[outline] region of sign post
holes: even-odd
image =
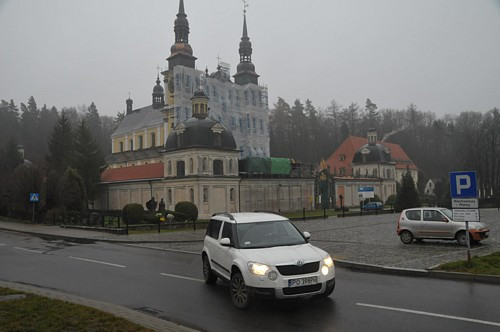
[[[466,171],[462,172],[450,172],[450,191],[452,200],[453,216],[453,220],[465,222],[466,230],[467,256],[468,262],[471,262],[470,246],[469,221],[480,221],[477,196],[476,173],[475,171]]]
[[[39,193],[30,193],[29,195],[29,199],[32,204],[33,202],[33,206],[32,223],[36,222],[35,221],[35,205],[38,201],[39,203]]]

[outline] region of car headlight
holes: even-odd
[[[323,264],[321,268],[321,272],[325,277],[330,272],[330,268],[333,267],[334,264],[332,259],[329,255],[323,259]]]
[[[268,265],[253,262],[249,262],[248,265],[249,271],[253,274],[262,276],[266,274],[266,272],[270,269]]]
[[[331,267],[334,265],[333,259],[332,259],[329,254],[328,256],[323,259],[325,260],[323,260],[325,265],[330,268]]]

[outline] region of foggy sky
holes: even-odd
[[[263,0],[250,0],[247,14],[248,32],[253,48],[252,60],[260,77],[259,83],[268,86],[270,108],[281,97],[291,104],[298,97],[303,103],[308,97],[318,109],[327,107],[333,98],[344,107],[355,101],[363,108],[368,97],[380,108],[404,109],[412,102],[421,110],[434,112],[439,115],[454,114],[468,110],[485,112],[500,105],[500,0]],[[33,95],[40,107],[45,104],[59,108],[95,103],[101,115],[115,116],[118,111],[124,111],[129,91],[135,108],[151,105],[151,95],[159,66],[165,69],[174,39],[173,26],[179,0],[0,0],[0,99],[13,100],[18,105]],[[239,60],[238,47],[242,32],[242,2],[238,0],[184,0],[191,31],[189,41],[197,58],[197,69],[215,71],[218,59],[230,63],[233,75]]]

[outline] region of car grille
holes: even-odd
[[[294,265],[288,265],[276,266],[276,267],[281,275],[286,276],[298,275],[312,273],[317,272],[319,269],[319,262],[310,262],[312,263],[307,263],[299,267],[300,266]]]
[[[286,295],[294,295],[307,293],[316,292],[320,290],[321,290],[322,285],[320,282],[319,284],[311,285],[296,287],[287,288],[283,288],[283,294]]]

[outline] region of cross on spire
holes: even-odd
[[[243,11],[244,15],[246,13],[246,9],[249,5],[247,2],[247,0],[242,0],[243,4]]]

